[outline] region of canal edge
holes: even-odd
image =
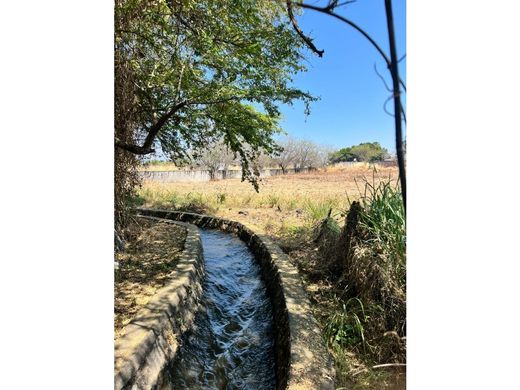
[[[167,221],[181,226],[186,229],[186,238],[183,250],[167,284],[158,291],[146,306],[139,311],[136,316],[127,326],[124,335],[114,343],[114,389],[145,389],[160,388],[164,381],[164,369],[170,361],[174,358],[179,346],[179,339],[185,331],[190,328],[201,299],[204,270],[204,265],[201,238],[196,226],[186,223],[175,221]]]

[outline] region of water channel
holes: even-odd
[[[272,309],[261,274],[260,267],[245,243],[232,234],[214,230],[201,230],[206,274],[201,309],[197,312],[192,329],[186,335],[169,372],[170,381],[170,389],[269,390],[276,388],[275,372]]]

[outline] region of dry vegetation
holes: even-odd
[[[134,317],[140,308],[147,304],[150,299],[168,280],[169,275],[172,271],[184,246],[186,234],[183,228],[173,224],[154,222],[139,218],[131,226],[131,240],[124,252],[116,253],[117,268],[115,272],[115,285],[114,289],[115,301],[114,307],[115,313],[115,339],[121,337],[124,333],[124,328]]]
[[[368,226],[371,218],[378,218],[378,210],[364,214],[366,218],[358,231],[348,258],[345,249],[345,218],[353,201],[359,201],[368,211],[370,195],[367,191],[367,183],[374,188],[396,188],[398,172],[396,167],[376,168],[365,165],[340,169],[330,169],[312,173],[271,177],[263,180],[258,194],[249,183],[231,180],[196,183],[168,183],[146,182],[138,192],[140,203],[146,207],[179,209],[211,214],[243,222],[272,237],[290,257],[299,270],[312,302],[315,314],[321,324],[331,352],[335,358],[338,375],[337,386],[364,389],[386,389],[396,382],[394,369],[371,369],[376,364],[405,362],[405,326],[405,307],[404,256],[404,248],[395,249],[392,243]],[[398,233],[400,243],[404,243],[404,229]],[[348,273],[345,267],[338,271],[338,265],[350,264]]]
[[[369,165],[360,165],[353,168],[336,169],[331,168],[317,172],[292,175],[283,175],[263,179],[260,185],[260,191],[256,193],[251,184],[235,179],[197,183],[181,182],[171,183],[145,182],[138,193],[144,207],[173,208],[197,210],[250,223],[262,231],[271,234],[276,234],[276,230],[303,225],[323,219],[331,207],[335,215],[348,209],[350,202],[362,196],[364,179],[374,177],[377,182],[389,179],[395,182],[398,176],[397,169],[393,167],[385,168],[377,168],[377,173]]]

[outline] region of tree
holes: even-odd
[[[289,137],[278,143],[279,147],[279,150],[273,160],[282,170],[282,173],[285,174],[288,168],[294,164],[296,160],[297,149],[296,140]]]
[[[223,0],[216,2],[211,0],[115,0],[115,118],[116,182],[122,181],[125,185],[116,185],[116,199],[124,199],[136,184],[124,176],[133,169],[139,156],[150,154],[159,148],[174,160],[186,158],[186,150],[201,150],[216,139],[222,139],[232,152],[239,156],[243,169],[243,179],[248,179],[257,187],[256,178],[249,163],[261,152],[272,154],[278,150],[273,138],[279,131],[278,123],[280,116],[278,105],[303,100],[308,111],[308,105],[314,98],[308,93],[291,86],[292,76],[305,69],[301,52],[303,43],[288,22],[286,10],[282,4],[271,0]]]
[[[198,165],[208,169],[211,178],[214,179],[215,177],[215,173],[220,170],[227,170],[229,166],[235,161],[235,157],[229,150],[226,144],[222,141],[220,141],[208,146],[197,158]]]
[[[274,157],[263,152],[259,154],[259,155],[255,160],[255,164],[259,170],[269,168],[270,168],[277,165],[276,164],[274,160]]]
[[[310,168],[317,168],[325,166],[327,163],[330,152],[329,148],[323,146],[309,140],[296,140],[295,145],[295,154],[294,165],[295,169]]]
[[[280,150],[272,160],[275,164],[281,168],[283,173],[285,174],[288,168],[292,167],[296,170],[307,168],[317,168],[327,165],[331,151],[330,148],[317,144],[309,140],[301,139],[297,139],[292,137],[288,137],[278,142]]]
[[[116,52],[130,69],[135,85],[133,92],[136,110],[135,139],[132,143],[116,138],[116,146],[136,154],[152,153],[157,142],[165,152],[175,157],[184,157],[184,149],[205,146],[208,137],[223,136],[226,143],[245,160],[250,156],[244,155],[243,145],[247,144],[255,150],[264,149],[271,152],[275,146],[272,137],[278,130],[277,123],[279,116],[278,103],[290,103],[296,99],[302,99],[307,103],[313,100],[309,94],[289,86],[290,75],[304,69],[300,62],[299,44],[292,30],[282,23],[284,15],[283,8],[269,0],[236,2],[231,0],[224,0],[219,2],[186,0],[149,2],[144,0],[130,1],[119,0],[116,4],[116,20],[126,20],[136,15],[129,25],[116,28]],[[262,106],[263,112],[254,107],[253,103]]]
[[[351,147],[348,147],[340,149],[339,150],[331,154],[330,158],[330,162],[332,163],[347,162],[354,161],[355,157],[351,151]]]
[[[330,159],[334,151],[333,147],[321,145],[318,150],[317,163],[316,167],[324,167],[328,165],[330,161]]]
[[[306,167],[311,167],[316,164],[317,156],[317,145],[310,141],[304,140],[297,140],[296,145],[294,167],[298,170],[302,169]]]
[[[383,147],[377,142],[367,143],[360,143],[359,145],[343,148],[332,154],[331,158],[331,162],[334,163],[346,161],[351,161],[370,162],[381,161],[389,156],[387,149]]]

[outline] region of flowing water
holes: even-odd
[[[206,276],[201,307],[195,318],[193,328],[187,334],[170,371],[170,387],[174,389],[187,389],[266,390],[275,388],[275,371],[272,326],[272,309],[258,265],[248,247],[237,237],[231,234],[210,230],[200,230],[204,253]]]

